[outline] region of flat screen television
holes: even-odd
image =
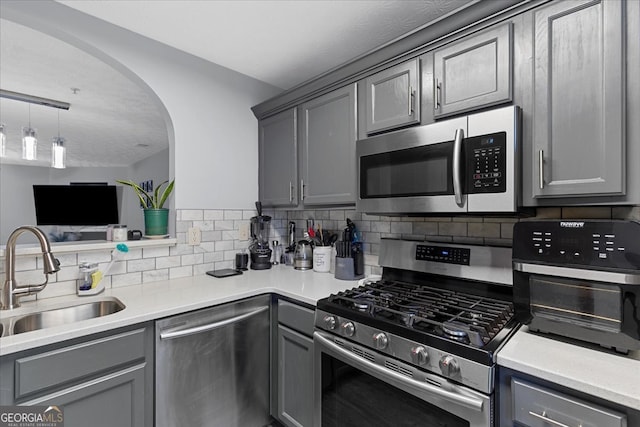
[[[83,184],[81,185],[33,185],[36,219],[37,225],[46,226],[52,225],[65,226],[94,226],[115,224],[119,222],[116,186],[108,185],[97,185]]]

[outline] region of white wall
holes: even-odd
[[[3,0],[0,4],[2,17],[34,28],[61,39],[98,57],[153,91],[164,108],[171,147],[172,175],[177,179],[173,208],[184,209],[251,208],[258,196],[258,164],[257,121],[249,108],[275,95],[281,90],[272,86],[99,20],[52,1],[23,1]]]

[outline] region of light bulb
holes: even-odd
[[[37,134],[36,130],[30,127],[23,127],[22,150],[22,158],[26,160],[37,160]]]
[[[54,137],[53,139],[51,161],[51,165],[53,168],[62,169],[66,168],[66,148],[64,145],[65,139],[61,137]]]

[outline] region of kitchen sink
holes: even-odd
[[[36,312],[22,316],[16,317],[13,323],[12,334],[18,334],[48,328],[94,318],[100,317],[119,312],[125,308],[124,304],[116,298],[109,298],[61,308]]]

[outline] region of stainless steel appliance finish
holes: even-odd
[[[511,292],[510,249],[387,239],[382,240],[380,255],[383,274],[379,282],[361,281],[360,286],[317,301],[314,336],[315,416],[317,426],[386,425],[437,425],[487,427],[493,425],[495,366],[494,355],[515,330]]]
[[[270,330],[270,296],[261,296],[239,302],[227,304],[161,320],[156,323],[156,427],[195,426],[214,426],[227,427],[264,426],[270,422],[269,406]]]
[[[520,109],[514,105],[489,111],[389,133],[357,141],[356,147],[358,186],[356,209],[361,212],[394,214],[413,213],[516,212],[520,203],[518,190],[520,173]]]
[[[640,222],[617,220],[540,220],[519,222],[514,229],[513,275],[515,312],[520,322],[528,324],[530,330],[550,333],[593,343],[622,352],[640,349],[640,233]]]

